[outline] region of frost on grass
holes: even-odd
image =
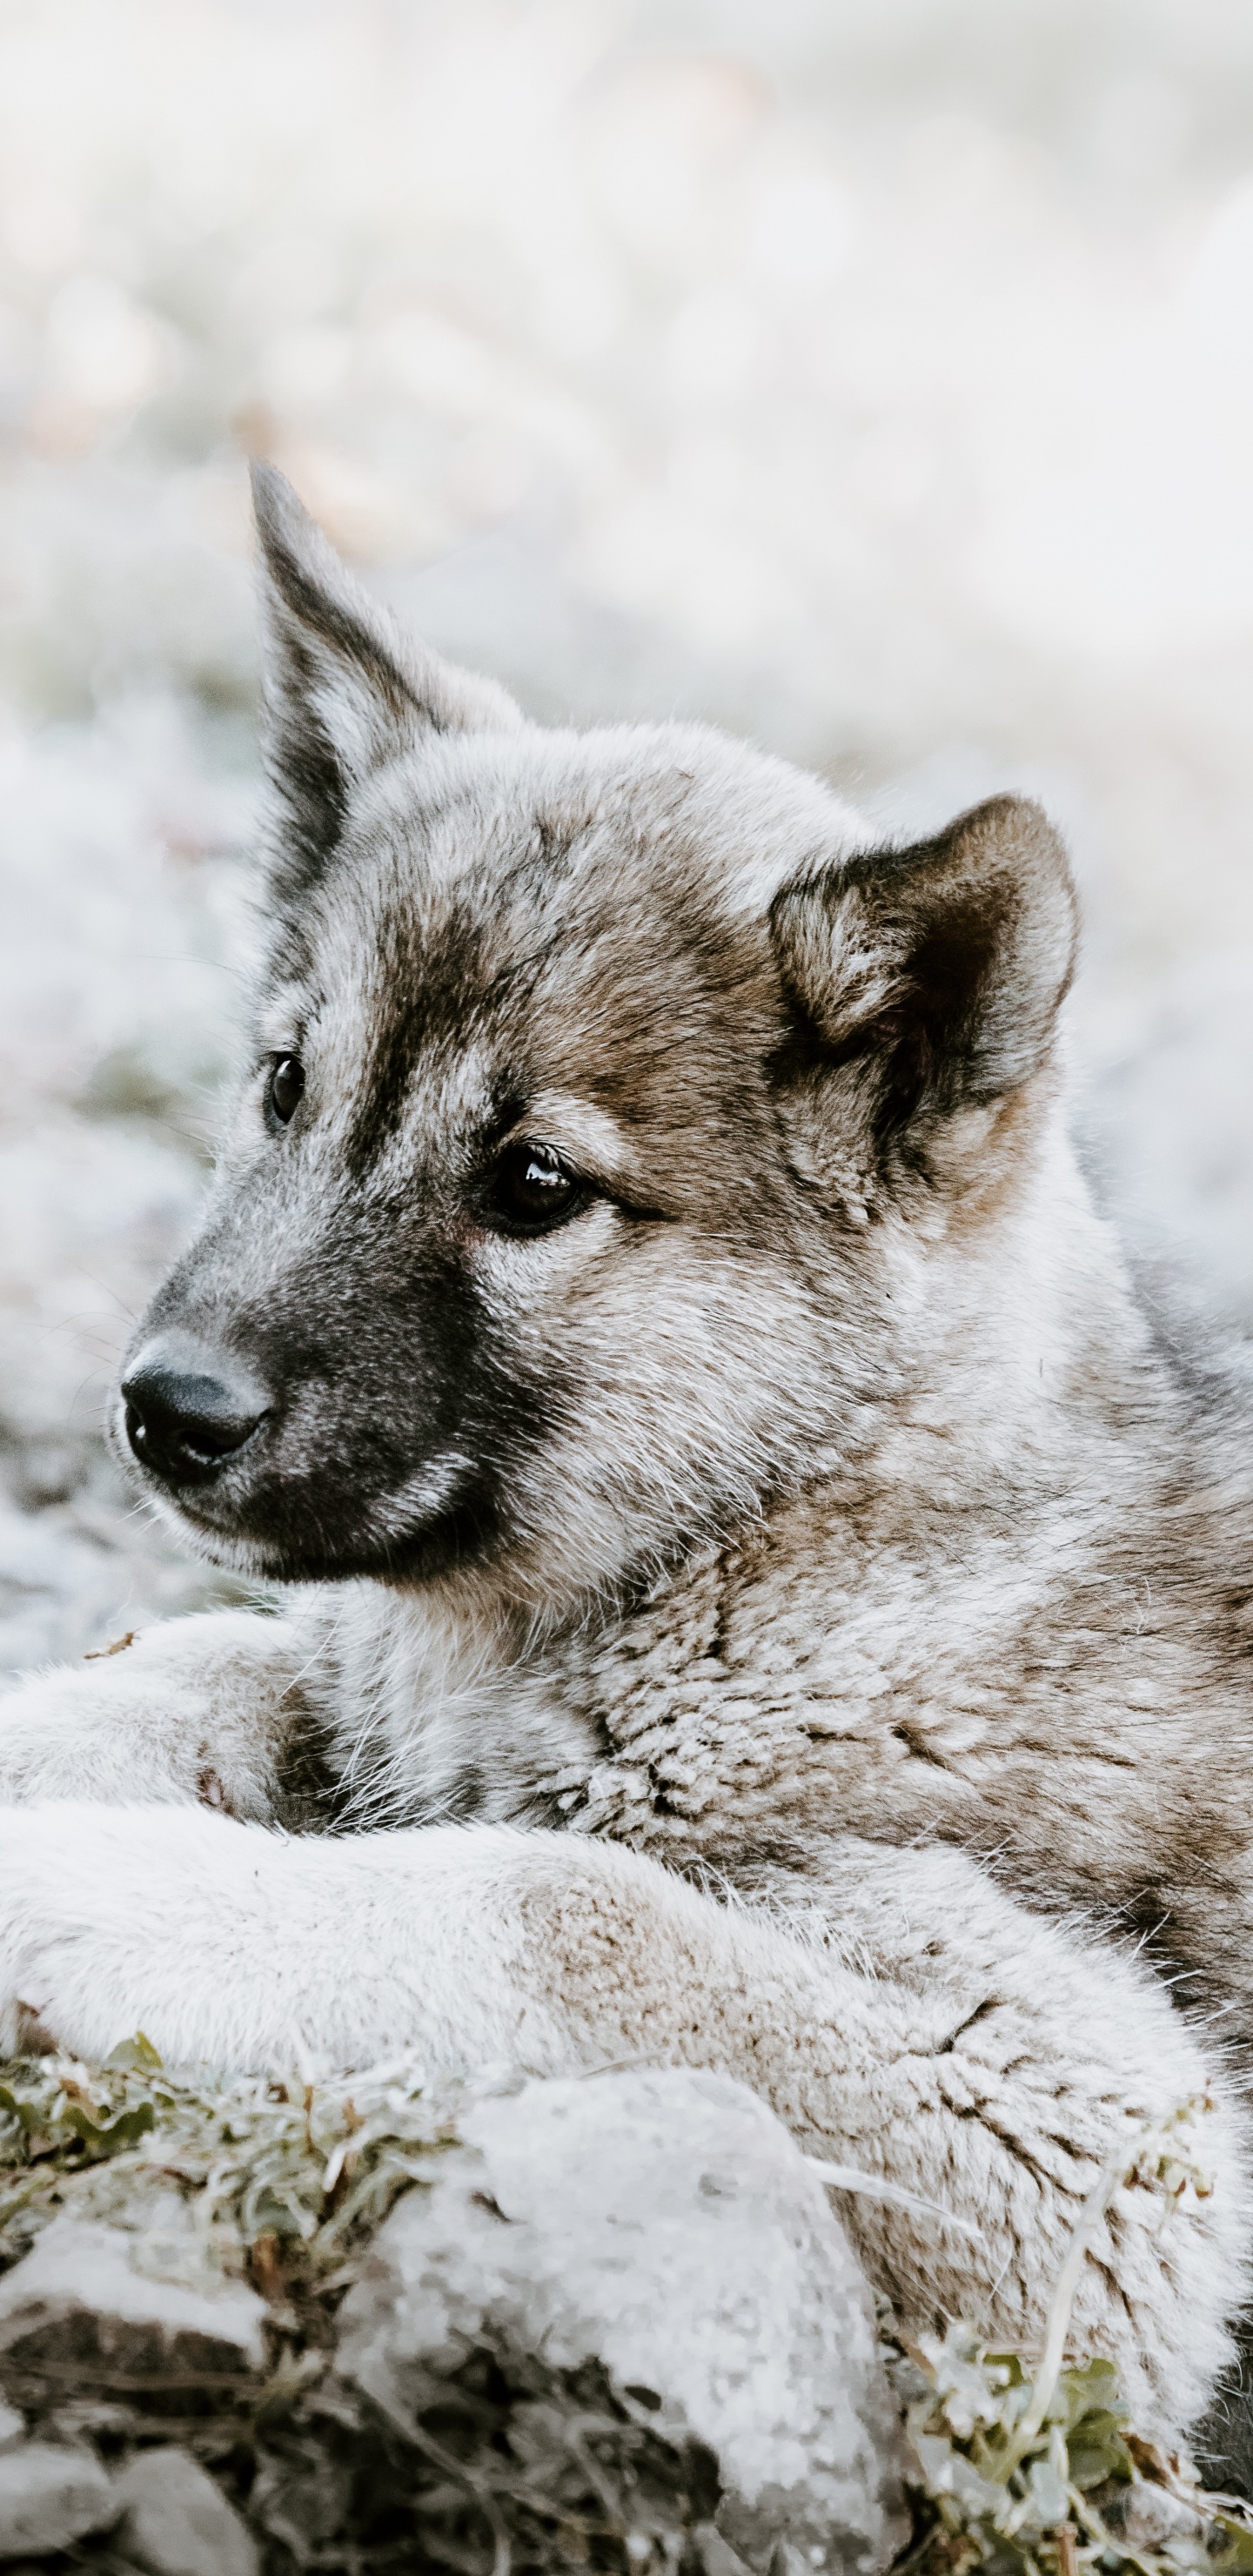
[[[1210,2106],[1202,2096],[1126,2143],[1100,2174],[1082,2210],[1051,2301],[1042,2351],[1037,2356],[992,2349],[962,2322],[908,2346],[889,2317],[882,2322],[891,2378],[918,2466],[915,2543],[897,2567],[926,2576],[983,2568],[998,2576],[1077,2576],[1080,2567],[1112,2576],[1127,2568],[1152,2576],[1189,2570],[1253,2571],[1253,2524],[1240,2504],[1203,2493],[1191,2462],[1137,2435],[1122,2399],[1116,2367],[1099,2356],[1067,2368],[1066,2342],[1073,2300],[1093,2236],[1118,2189],[1132,2181],[1162,2197],[1163,2225],[1184,2195],[1207,2196],[1212,2185],[1195,2147],[1200,2118]]]
[[[22,2061],[0,2075],[0,2264],[14,2261],[50,2216],[66,2209],[91,2217],[141,2216],[144,2191],[176,2185],[186,2194],[205,2246],[229,2276],[252,2272],[265,2292],[281,2279],[286,2293],[305,2301],[328,2287],[345,2287],[344,2258],[367,2238],[402,2189],[429,2178],[430,2160],[457,2139],[451,2089],[438,2096],[402,2068],[383,2068],[340,2084],[288,2085],[264,2079],[171,2075],[141,2035],[93,2072],[63,2055]]]
[[[128,2372],[121,2387],[96,2356],[46,2374],[0,2371],[0,2391],[34,2429],[91,2440],[109,2465],[150,2443],[179,2442],[215,2476],[260,2542],[267,2576],[306,2566],[360,2576],[429,2565],[484,2576],[570,2568],[734,2572],[733,2553],[707,2555],[719,2491],[716,2464],[699,2443],[665,2441],[650,2423],[646,2392],[617,2390],[598,2363],[557,2372],[527,2353],[482,2347],[447,2376],[431,2376],[406,2432],[333,2371],[337,2310],[377,2227],[401,2193],[424,2186],[459,2138],[460,2087],[428,2088],[404,2065],[317,2085],[168,2072],[140,2037],[95,2070],[60,2055],[0,2067],[0,2271],[17,2262],[51,2220],[68,2215],[167,2232],[172,2193],[186,2216],[188,2261],[251,2284],[268,2303],[264,2369]],[[1060,2278],[1040,2355],[991,2349],[964,2323],[910,2344],[885,2310],[882,2339],[916,2463],[912,2537],[897,2576],[1078,2576],[1081,2568],[1107,2576],[1253,2576],[1253,2528],[1241,2507],[1201,2492],[1190,2464],[1136,2435],[1110,2361],[1066,2362],[1066,2328],[1088,2238],[1117,2187],[1133,2175],[1171,2201],[1208,2186],[1191,2144],[1199,2105],[1187,2104],[1164,2128],[1143,2134],[1096,2182]],[[108,2538],[81,2544],[72,2563],[121,2576]],[[785,2540],[772,2561],[773,2576],[800,2575]]]
[[[1079,2568],[1115,2571],[1253,2570],[1253,2533],[1242,2506],[1200,2491],[1190,2462],[1138,2436],[1129,2422],[1114,2364],[1101,2358],[1059,2372],[1040,2420],[1031,2422],[1037,2380],[1022,2354],[992,2349],[961,2324],[906,2349],[885,2324],[890,2374],[919,2466],[915,2541],[896,2569],[931,2576],[950,2570],[989,2569],[996,2576],[1075,2576]]]
[[[86,2366],[49,2382],[0,2376],[30,2426],[92,2438],[108,2462],[145,2443],[180,2441],[219,2481],[261,2541],[267,2576],[306,2566],[364,2576],[428,2566],[485,2576],[585,2566],[641,2572],[693,2566],[691,2534],[712,2517],[720,2492],[714,2459],[698,2442],[672,2443],[650,2425],[647,2395],[614,2389],[598,2363],[563,2372],[503,2346],[473,2350],[457,2369],[428,2381],[407,2434],[333,2373],[336,2312],[375,2229],[402,2191],[422,2186],[458,2136],[458,2088],[427,2089],[402,2067],[320,2085],[168,2074],[140,2038],[96,2071],[60,2056],[0,2067],[0,2268],[18,2260],[52,2219],[68,2214],[144,2229],[147,2214],[167,2238],[170,2190],[182,2194],[194,2235],[186,2254],[254,2285],[268,2301],[267,2368],[258,2374],[153,2370],[146,2385]],[[83,2545],[77,2563],[114,2567],[104,2542]]]

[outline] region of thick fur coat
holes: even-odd
[[[1193,2097],[1217,2188],[1173,2211],[1133,2184],[1098,2229],[1074,2313],[1076,2346],[1115,2352],[1147,2421],[1173,2431],[1204,2407],[1229,2353],[1250,2221],[1240,2079],[1253,2045],[1248,1795],[1249,1443],[1160,1349],[1075,1169],[1063,1121],[1056,1021],[1073,968],[1076,908],[1064,852],[1037,808],[999,798],[919,849],[867,851],[850,814],[817,781],[690,726],[569,734],[530,727],[502,692],[426,656],[352,582],[277,475],[258,475],[267,634],[269,939],[245,1072],[202,1232],[147,1313],[123,1371],[116,1436],[149,1493],[212,1558],[286,1590],[283,1610],[176,1622],[90,1669],[37,1676],[0,1707],[0,2041],[39,2031],[90,2056],[141,2026],[169,2059],[350,2066],[404,2050],[435,2070],[503,2058],[560,2073],[641,2055],[727,2068],[763,2092],[814,2153],[883,2174],[977,2228],[971,2236],[870,2197],[841,2204],[870,2272],[914,2324],[961,2308],[1013,2340],[1036,2338],[1066,2242],[1102,2167]]]

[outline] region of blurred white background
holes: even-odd
[[[1137,1242],[1164,1257],[1221,1322],[1253,1330],[1253,739],[1253,12],[1243,0],[204,0],[0,0],[0,1667],[83,1646],[215,1588],[130,1511],[98,1437],[110,1368],[135,1308],[193,1218],[247,945],[255,655],[243,454],[270,453],[370,579],[444,648],[505,678],[538,716],[701,713],[825,771],[885,829],[918,829],[1002,783],[1039,791],[1070,832],[1085,892],[1089,942],[1073,1019],[1089,1148]]]

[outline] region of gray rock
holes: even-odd
[[[33,2440],[0,2454],[0,2561],[63,2550],[87,2535],[106,2529],[117,2520],[120,2508],[112,2482],[91,2454]]]
[[[18,2411],[0,2402],[0,2456],[17,2447],[25,2438],[25,2420]]]
[[[125,2512],[117,2534],[118,2549],[134,2564],[154,2576],[258,2576],[261,2555],[238,2513],[204,2469],[186,2454],[174,2448],[161,2448],[139,2453],[115,2482],[115,2496]]]
[[[106,2395],[117,2377],[160,2384],[173,2372],[182,2375],[242,2374],[262,2368],[264,2303],[248,2286],[227,2280],[208,2263],[179,2201],[146,2227],[133,2230],[65,2215],[51,2222],[22,2261],[0,2278],[0,2384],[16,2394],[28,2380],[47,2386],[62,2372],[81,2390],[97,2382]]]
[[[412,2192],[386,2222],[342,2311],[338,2367],[399,2423],[408,2421],[430,2374],[455,2370],[479,2342],[534,2355],[562,2371],[598,2359],[619,2388],[656,2393],[656,2430],[678,2440],[692,2433],[716,2454],[725,2491],[717,2527],[729,2545],[763,2568],[782,2532],[813,2568],[847,2568],[877,2576],[907,2536],[901,2497],[903,2438],[880,2360],[868,2290],[822,2187],[788,2134],[761,2101],[727,2077],[672,2069],[530,2083],[507,2098],[480,2099],[466,2116],[466,2147],[443,2162],[431,2188]]]

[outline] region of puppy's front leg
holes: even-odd
[[[280,1619],[247,1612],[215,1612],[163,1622],[123,1649],[33,1675],[0,1699],[0,1802],[11,1805],[58,1799],[209,1804],[241,1818],[269,1821],[284,1813],[284,1791],[302,1730],[309,1730],[308,1700],[328,1619],[310,1600]]]
[[[1000,1913],[994,1970],[953,1939],[953,1888],[920,1872],[912,1931],[926,1974],[860,1974],[773,1923],[725,1908],[628,1850],[551,1833],[448,1827],[352,1838],[293,1839],[193,1810],[52,1806],[0,1813],[0,1995],[31,2008],[57,2041],[91,2058],[141,2026],[166,2058],[285,2069],[303,2054],[342,2068],[409,2051],[432,2072],[506,2058],[543,2073],[568,2073],[637,2055],[724,2069],[749,2082],[823,2156],[873,2168],[967,2222],[968,2234],[867,2199],[843,2203],[870,2270],[915,2325],[958,2312],[1015,2341],[1038,2341],[1056,2274],[1084,2199],[1103,2166],[1207,2082],[1197,2043],[1164,1994],[1114,1954],[1092,1950],[989,1890]],[[1161,2202],[1144,2189],[1122,2191],[1098,2233],[1074,2309],[1075,2344],[1119,2358],[1145,2424],[1175,2429],[1202,2405],[1227,2349],[1222,2322],[1239,2297],[1244,2188],[1235,2125],[1221,2109],[1208,2122],[1219,2185],[1211,2201],[1181,2204],[1163,2234]]]

